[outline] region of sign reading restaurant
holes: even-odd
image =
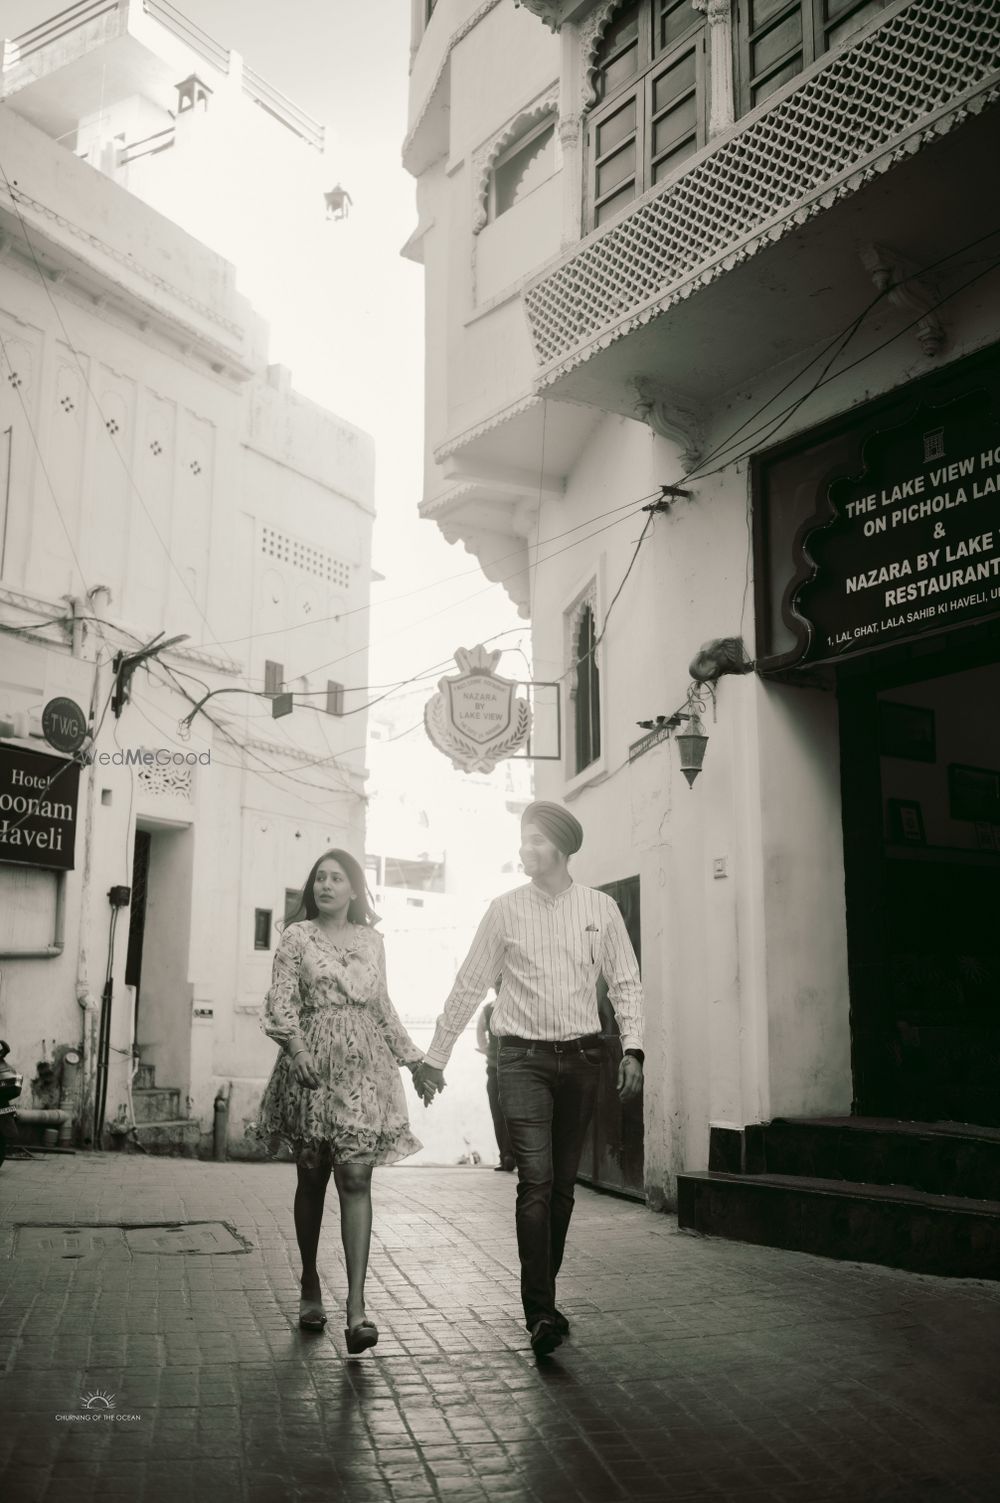
[[[74,869],[75,842],[80,768],[77,763],[0,743],[0,861],[63,870]]]
[[[757,661],[766,668],[825,662],[1000,613],[1000,366],[996,363],[965,375],[959,366],[935,389],[896,393],[866,419],[845,419],[762,461],[757,478],[758,605],[762,639]],[[782,556],[792,562],[791,579],[781,580]]]
[[[834,519],[806,537],[803,548],[817,566],[813,579],[802,583],[792,606],[812,625],[815,656],[826,657],[861,645],[884,643],[934,625],[955,624],[1000,607],[1000,434],[991,442],[988,397],[980,391],[935,413],[925,409],[899,431],[872,435],[864,446],[865,469],[861,475],[835,480],[828,488]]]

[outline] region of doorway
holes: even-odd
[[[146,902],[151,844],[151,835],[148,831],[136,828],[135,833],[132,868],[132,884],[125,977],[125,984],[134,988],[133,1038],[138,1037],[139,1014],[141,990],[142,961],[146,914]]]
[[[970,643],[964,632],[940,638],[891,661],[872,658],[841,669],[839,686],[854,1109],[860,1115],[1000,1126],[1000,715],[1000,642],[995,631],[978,630]]]

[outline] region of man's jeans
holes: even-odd
[[[514,1155],[506,1123],[500,1106],[498,1078],[496,1065],[487,1064],[486,1077],[486,1088],[500,1160],[501,1167],[510,1168]]]
[[[552,1317],[555,1309],[555,1281],[561,1265],[573,1207],[574,1189],[583,1141],[592,1115],[601,1073],[602,1055],[600,1045],[583,1050],[569,1042],[558,1052],[535,1046],[500,1045],[498,1061],[499,1094],[518,1169],[516,1224],[521,1273],[521,1293],[528,1329],[541,1317]]]

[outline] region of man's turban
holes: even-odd
[[[535,825],[564,854],[571,855],[579,850],[583,842],[583,830],[579,821],[568,811],[560,805],[552,802],[537,801],[530,804],[523,813],[521,823]]]

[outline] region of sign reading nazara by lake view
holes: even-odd
[[[977,389],[940,407],[922,406],[901,426],[869,434],[863,445],[863,469],[829,484],[827,517],[802,536],[801,555],[804,567],[791,597],[791,610],[809,625],[808,660],[823,660],[1000,612],[1000,431],[987,390]]]
[[[0,861],[64,870],[73,870],[80,768],[77,763],[7,745],[0,745]]]

